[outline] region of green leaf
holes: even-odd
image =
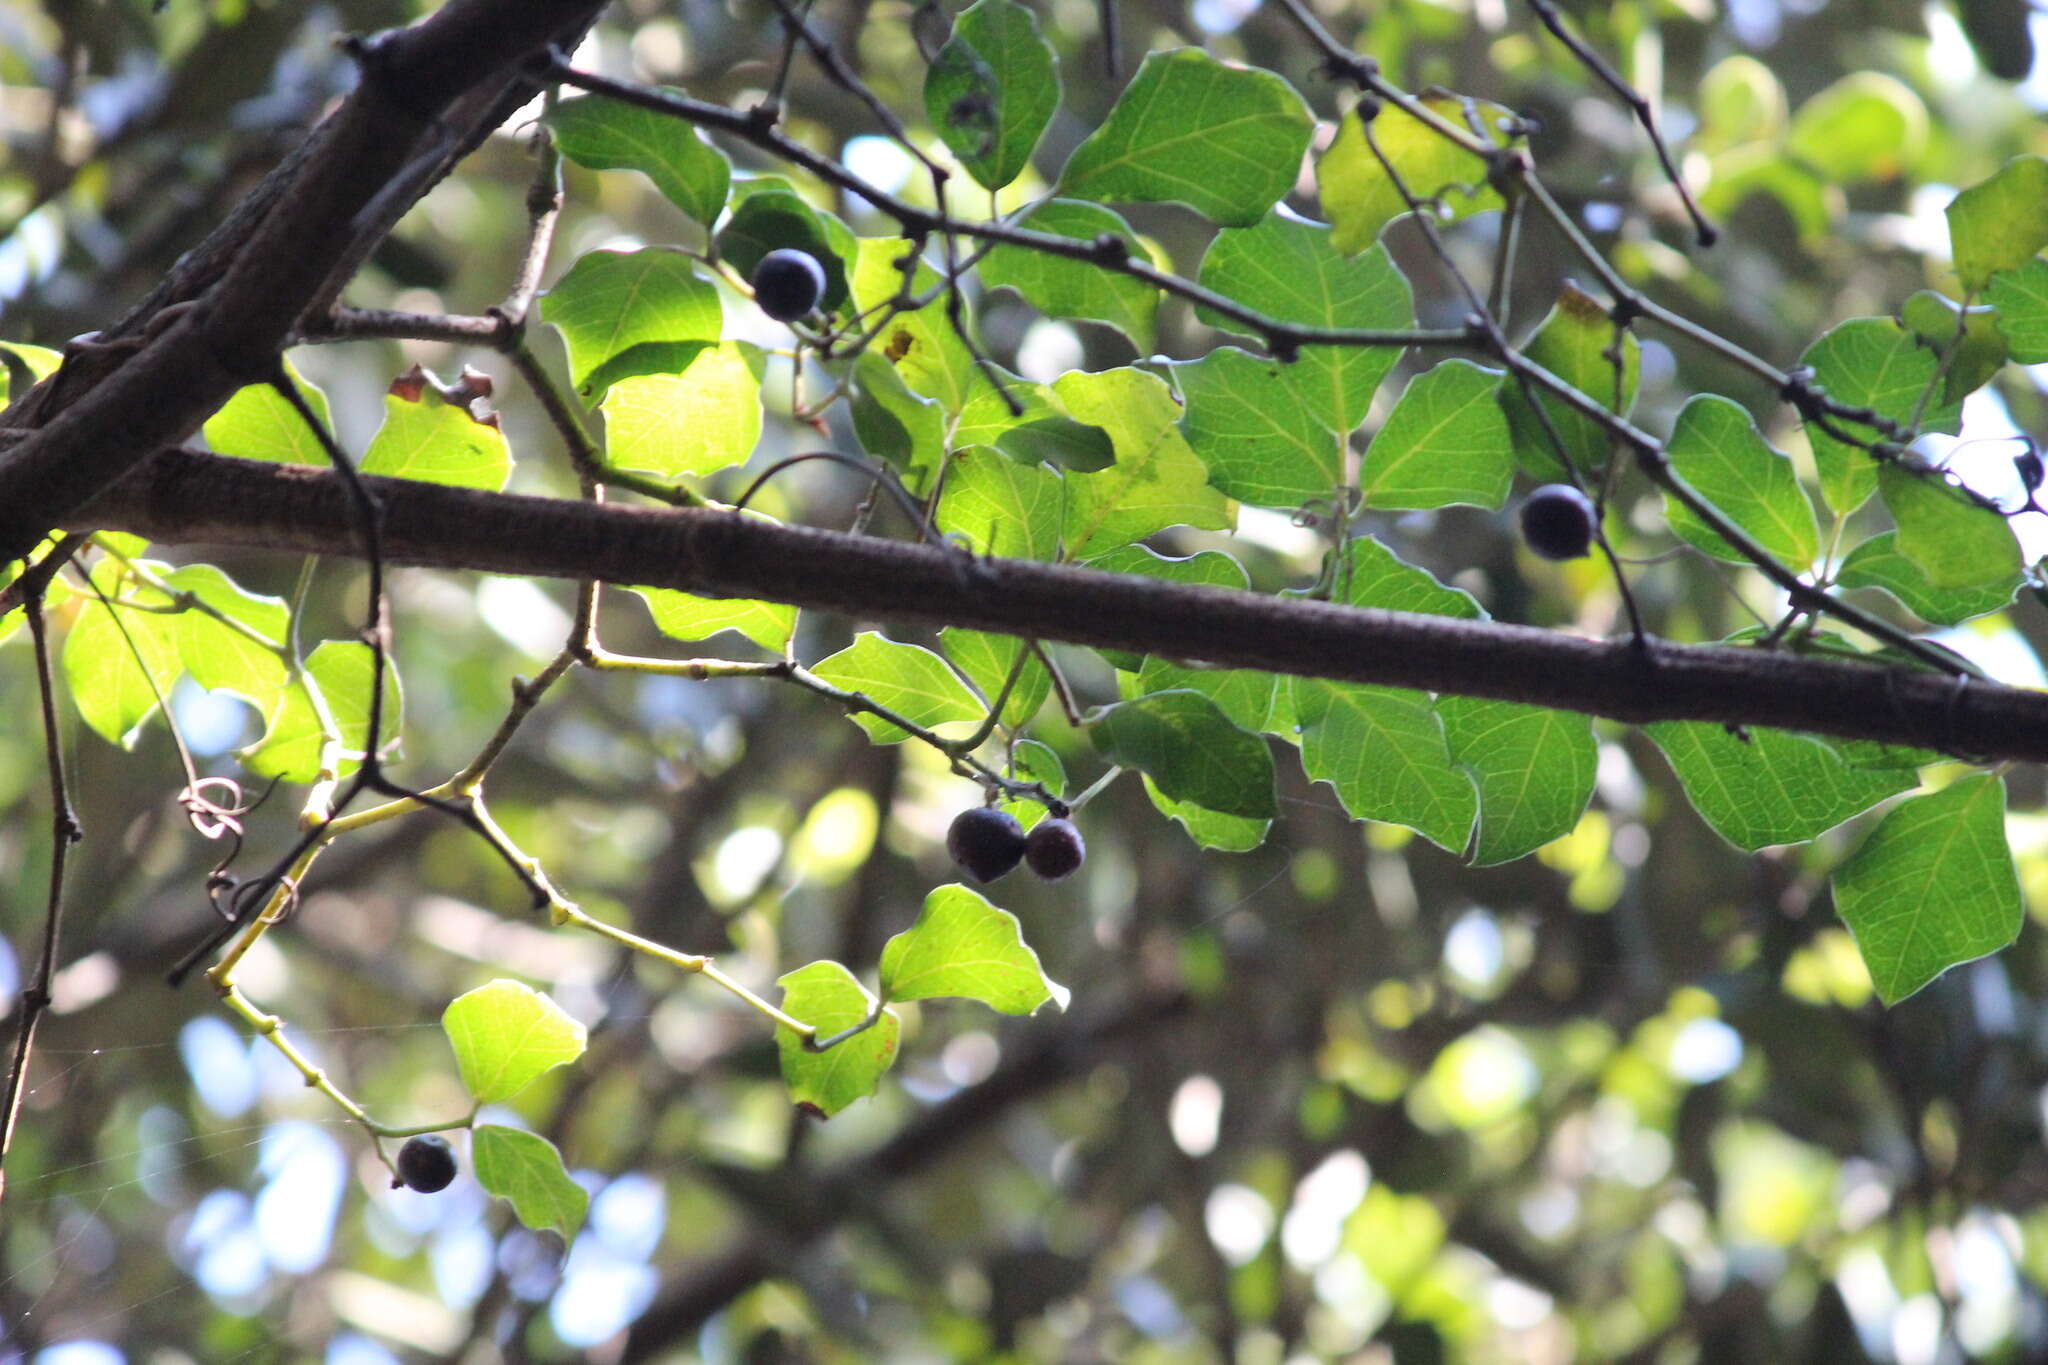
[[[1177,689],[1118,703],[1100,710],[1089,729],[1097,749],[1114,762],[1146,772],[1168,797],[1230,815],[1265,820],[1276,816],[1271,753],[1265,740],[1234,725],[1214,701],[1197,692]]]
[[[602,403],[606,427],[606,457],[612,465],[669,478],[706,475],[745,461],[758,443],[762,426],[760,387],[763,359],[758,347],[729,341],[715,344],[691,343],[675,356],[673,372],[640,374],[613,382]]]
[[[854,362],[855,385],[849,413],[864,451],[899,468],[912,490],[919,493],[927,486],[927,475],[938,467],[946,452],[946,415],[936,401],[912,392],[888,359],[871,347]]]
[[[923,647],[891,641],[875,631],[858,633],[853,644],[816,665],[814,674],[843,689],[858,692],[918,725],[930,728],[953,722],[980,722],[987,710],[942,658]],[[851,716],[876,744],[895,744],[911,736],[891,722],[872,715],[856,713]]]
[[[2017,268],[1993,276],[1986,290],[1986,299],[1996,308],[1996,324],[2009,345],[2011,358],[2023,364],[2048,363],[2048,261],[2034,258]]]
[[[511,454],[496,414],[478,414],[476,407],[489,392],[488,380],[476,389],[468,372],[455,386],[447,387],[417,365],[393,382],[385,397],[385,418],[362,458],[359,472],[500,492],[511,475]]]
[[[1273,725],[1272,712],[1278,678],[1274,674],[1252,669],[1196,669],[1147,656],[1132,682],[1135,690],[1130,693],[1131,697],[1176,690],[1193,690],[1211,699],[1233,724],[1255,734],[1267,731]]]
[[[1519,703],[1446,695],[1435,702],[1452,758],[1469,771],[1478,791],[1478,826],[1470,861],[1481,866],[1511,861],[1573,831],[1591,798],[1599,751],[1588,717]]]
[[[1413,300],[1409,284],[1384,250],[1376,247],[1352,258],[1339,251],[1330,228],[1275,211],[1253,227],[1220,231],[1203,257],[1199,283],[1278,320],[1315,328],[1406,329],[1414,324]],[[1379,384],[1401,356],[1402,347],[1302,346],[1298,360],[1283,371],[1293,391],[1325,427],[1349,433],[1365,419]],[[1218,327],[1243,333],[1243,324],[1202,309],[1198,316]]]
[[[1643,727],[1671,764],[1695,809],[1715,832],[1744,850],[1808,841],[1918,781],[1912,769],[1857,768],[1826,742],[1806,735],[1760,727],[1748,729],[1742,739],[1723,726],[1707,722],[1659,722]]]
[[[889,320],[874,348],[885,356],[910,391],[936,400],[947,414],[960,415],[972,399],[992,388],[946,317],[943,305],[935,301],[915,310],[898,312]],[[904,277],[898,263],[915,250],[914,244],[899,238],[861,238],[851,284],[853,306],[862,312],[887,308],[903,287]],[[920,261],[912,270],[913,290],[940,292],[937,274]]]
[[[1448,360],[1411,379],[1364,454],[1360,479],[1367,506],[1390,510],[1430,509],[1458,503],[1497,510],[1504,502],[1514,475],[1511,434],[1498,398],[1503,373],[1462,360]]]
[[[1942,402],[1954,405],[1989,381],[2011,356],[1997,307],[1974,306],[1966,310],[1944,296],[1928,289],[1911,294],[1901,309],[1901,322],[1938,358],[1955,349],[1944,375]],[[1990,291],[1995,300],[2007,276],[1995,277]]]
[[[951,38],[933,60],[924,84],[924,104],[931,124],[977,182],[991,191],[1006,187],[1028,166],[1030,155],[1058,106],[1060,93],[1056,59],[1031,10],[1009,0],[980,0],[956,18]]]
[[[940,634],[946,657],[974,684],[991,707],[1004,688],[1021,653],[1028,654],[1028,642],[1009,636],[945,627]],[[1051,691],[1051,677],[1037,657],[1026,657],[1002,709],[1000,723],[1014,731],[1027,723],[1035,716]]]
[[[203,426],[204,439],[215,452],[235,457],[325,467],[330,462],[318,437],[271,384],[263,383],[240,388]],[[287,358],[283,362],[288,378],[329,432],[332,428],[328,399],[320,388],[303,379]]]
[[[792,1102],[828,1119],[854,1101],[872,1095],[894,1059],[899,1045],[900,1021],[894,1010],[884,1009],[873,1027],[827,1049],[813,1053],[793,1030],[779,1026],[776,1032],[782,1071]],[[820,1037],[828,1037],[868,1019],[878,1002],[841,963],[820,960],[782,976],[778,983],[784,989],[782,1011],[817,1029]]]
[[[337,727],[343,756],[337,766],[337,777],[355,771],[368,738],[368,700],[374,661],[369,647],[353,641],[330,640],[322,642],[307,659],[303,675],[289,684],[270,716],[267,732],[259,743],[243,753],[243,763],[255,775],[308,784],[318,778],[324,738],[321,723],[309,689],[316,689]],[[387,752],[396,742],[402,722],[402,693],[395,665],[387,656],[381,742]]]
[[[86,724],[108,742],[132,750],[146,721],[158,710],[159,697],[167,699],[182,670],[178,616],[104,603],[95,595],[84,600],[65,640],[61,661],[68,691]],[[129,580],[122,564],[108,558],[95,567],[91,577],[108,599],[132,598],[143,607],[163,608],[172,601],[165,594]]]
[[[572,381],[585,399],[595,399],[608,382],[599,372],[606,363],[636,347],[653,343],[699,341],[717,343],[723,332],[723,308],[714,286],[697,274],[690,257],[678,251],[654,248],[628,252],[600,250],[584,254],[544,297],[543,318],[561,332],[568,354]]]
[[[1205,551],[1183,558],[1166,557],[1142,545],[1124,545],[1086,561],[1084,567],[1106,572],[1133,574],[1169,582],[1239,589],[1248,588],[1249,578],[1241,563],[1219,551]],[[1116,669],[1134,673],[1140,669],[1144,656],[1115,650],[1100,650],[1101,655]]]
[[[1478,797],[1471,778],[1454,762],[1440,717],[1425,693],[1385,687],[1321,682],[1297,677],[1293,681],[1293,703],[1301,734],[1302,764],[1310,779],[1329,782],[1351,816],[1407,826],[1454,854],[1465,851],[1478,810]]]
[[[1397,106],[1384,106],[1372,123],[1372,137],[1385,161],[1376,155],[1355,112],[1341,118],[1336,136],[1316,166],[1322,205],[1335,227],[1335,244],[1340,251],[1357,252],[1373,244],[1387,224],[1410,211],[1386,166],[1390,163],[1403,185],[1419,202],[1438,201],[1449,218],[1461,218],[1477,212],[1502,207],[1502,200],[1488,184],[1485,162]],[[1497,130],[1508,111],[1499,105],[1440,92],[1423,96],[1422,103],[1453,126],[1470,131],[1466,110],[1468,105],[1496,145],[1505,145]]]
[[[846,265],[857,249],[852,232],[834,216],[812,208],[785,183],[772,177],[742,182],[733,189],[735,204],[726,225],[718,231],[716,242],[720,255],[743,276],[750,279],[761,258],[776,249],[798,249],[814,256],[826,273],[827,285],[820,304],[827,312],[836,312],[848,301],[851,284]]]
[[[490,1194],[509,1201],[522,1224],[537,1231],[553,1230],[567,1242],[572,1240],[586,1219],[589,1194],[569,1176],[558,1150],[544,1137],[500,1125],[485,1124],[474,1127],[471,1137],[471,1155],[478,1183]]]
[[[629,169],[644,173],[663,196],[702,226],[713,224],[726,203],[732,168],[724,155],[704,141],[698,130],[655,111],[619,101],[594,96],[560,101],[542,120],[552,130],[562,155],[592,170]]]
[[[1347,605],[1454,617],[1462,619],[1484,619],[1486,614],[1465,591],[1444,585],[1425,570],[1400,560],[1387,546],[1369,537],[1359,536],[1347,543],[1338,572],[1335,599]]]
[[[1009,288],[1049,317],[1093,320],[1120,330],[1142,354],[1151,349],[1161,291],[1146,282],[1083,260],[1070,259],[1019,246],[997,245],[978,268],[987,289]],[[1133,259],[1143,262],[1151,258],[1122,216],[1097,204],[1057,198],[1040,205],[1016,225],[1035,231],[1091,242],[1106,234],[1123,241]],[[1009,0],[980,0],[985,4]]]
[[[1888,318],[1860,318],[1842,323],[1817,340],[1801,357],[1828,396],[1853,408],[1867,408],[1900,423],[1910,421],[1921,395],[1936,378],[1937,359],[1897,322]],[[1823,495],[1832,509],[1845,515],[1865,502],[1877,486],[1877,465],[1867,450],[1831,436],[1818,422],[1805,424],[1820,474]],[[1879,432],[1856,422],[1830,417],[1827,424],[1858,439],[1879,440]],[[1946,430],[1955,417],[1954,407],[1930,408],[1922,430]]]
[[[1065,491],[1060,477],[1047,467],[1023,464],[987,446],[960,450],[950,460],[936,522],[941,531],[962,536],[975,553],[1050,561],[1059,554]]]
[[[786,604],[744,599],[707,598],[672,590],[637,587],[630,589],[646,602],[657,628],[664,634],[683,641],[699,641],[726,630],[736,631],[771,653],[782,654],[795,630],[798,609]]]
[[[1898,525],[1897,550],[1918,567],[1930,585],[1936,588],[1964,588],[2012,585],[2020,571],[2020,551],[2006,516],[1971,500],[1938,470],[1911,470],[1889,462],[1878,471],[1885,504]]]
[[[1768,66],[1744,53],[1720,59],[1702,79],[1695,106],[1702,126],[1691,142],[1702,151],[1714,151],[1751,142],[1776,139],[1786,127],[1788,103],[1783,86]]]
[[[1024,942],[1017,918],[964,885],[940,886],[929,893],[914,925],[890,938],[882,953],[879,972],[884,999],[919,1000],[946,997],[973,998],[1011,1016],[1032,1014],[1049,1000],[1064,1012],[1070,992],[1047,977],[1035,952]]]
[[[1793,117],[1787,142],[1788,149],[1838,184],[1896,179],[1920,161],[1928,146],[1929,118],[1925,105],[1910,88],[1895,78],[1876,71],[1859,71],[1839,79],[1807,100]]]
[[[1054,397],[1066,415],[1107,432],[1117,455],[1109,469],[1068,475],[1063,541],[1068,556],[1092,556],[1174,525],[1223,530],[1233,523],[1224,495],[1206,483],[1206,470],[1177,426],[1181,411],[1162,379],[1135,369],[1122,368],[1098,372],[1070,371],[1053,384]]]
[[[462,994],[448,1005],[441,1023],[453,1049],[466,1088],[481,1105],[509,1100],[545,1072],[579,1059],[587,1048],[586,1027],[565,1013],[550,997],[519,982],[500,978]]]
[[[1995,274],[2023,266],[2048,244],[2048,158],[2030,155],[2013,158],[1989,178],[1960,192],[1946,209],[1955,267],[1966,289],[1973,292],[1983,289]]]
[[[1701,394],[1689,401],[1680,413],[1666,447],[1675,472],[1782,564],[1803,573],[1819,554],[1818,533],[1813,511],[1788,457],[1769,446],[1745,408],[1723,397]],[[1664,504],[1671,530],[1685,541],[1717,559],[1744,563],[1746,559],[1667,491]]]
[[[1210,482],[1225,495],[1256,506],[1285,508],[1332,497],[1342,477],[1345,437],[1331,430],[1298,396],[1289,366],[1231,347],[1221,347],[1194,361],[1175,364],[1173,372],[1187,405],[1181,429],[1189,445],[1207,467]]]
[[[1839,585],[1849,588],[1879,588],[1886,591],[1917,616],[1934,625],[1951,626],[2005,607],[2012,600],[2015,581],[1970,588],[1937,588],[1929,583],[1920,568],[1898,550],[1896,532],[1886,531],[1863,542],[1844,560],[1838,575]]]
[[[1710,157],[1710,177],[1698,198],[1703,211],[1716,217],[1729,218],[1750,196],[1763,193],[1775,201],[1796,228],[1799,246],[1812,250],[1828,239],[1838,219],[1846,212],[1846,200],[1841,189],[1800,161],[1786,155],[1777,141],[1758,141],[1734,147]]]
[[[2003,780],[1989,773],[1962,778],[1939,792],[1906,800],[1889,812],[1832,880],[1836,909],[1856,941],[1880,997],[1889,1005],[1911,996],[1950,967],[1998,951],[2017,938],[2023,915],[2018,883],[2005,834],[2006,795]]]
[[[1611,355],[1618,333],[1604,305],[1567,280],[1556,304],[1524,347],[1525,356],[1616,414],[1626,417],[1632,406],[1639,380],[1640,346],[1632,332],[1619,332],[1623,360],[1618,372]],[[1604,468],[1613,443],[1605,427],[1592,417],[1537,389],[1537,401],[1551,418],[1547,426],[1515,382],[1501,385],[1500,396],[1513,434],[1515,453],[1523,468],[1538,479],[1557,480],[1566,475],[1552,431],[1582,475]]]
[[[1273,822],[1268,819],[1255,819],[1225,814],[1207,809],[1193,802],[1177,801],[1165,795],[1151,778],[1141,774],[1147,795],[1162,814],[1178,823],[1198,847],[1228,852],[1247,852],[1264,844]]]
[[[1126,202],[1179,202],[1223,226],[1247,226],[1257,222],[1295,183],[1314,123],[1300,96],[1285,80],[1265,70],[1228,66],[1196,48],[1150,53],[1107,117],[1070,157],[1057,187],[1065,197]]]
[[[282,599],[248,593],[233,582],[221,569],[209,564],[193,564],[164,575],[164,583],[174,591],[188,592],[242,629],[195,608],[176,615],[179,652],[184,668],[200,687],[237,694],[266,717],[280,700],[288,671],[280,650],[289,639],[289,611]]]

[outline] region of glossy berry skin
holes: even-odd
[[[1520,524],[1523,537],[1532,552],[1546,559],[1564,561],[1585,556],[1591,546],[1596,519],[1594,504],[1585,493],[1570,485],[1550,484],[1538,488],[1529,494],[1521,507]]]
[[[818,308],[827,285],[826,273],[816,258],[807,252],[792,248],[782,248],[767,253],[756,265],[751,279],[757,304],[770,318],[787,323],[806,317]]]
[[[1021,826],[1013,815],[992,807],[968,809],[955,818],[948,831],[947,848],[955,863],[975,881],[985,883],[998,879],[1015,868],[1025,855],[1027,842]]]
[[[1069,819],[1050,817],[1041,821],[1032,828],[1026,839],[1025,861],[1035,875],[1046,881],[1058,881],[1078,870],[1085,859],[1085,843],[1079,831]]]
[[[426,1135],[409,1138],[401,1149],[396,1160],[397,1176],[393,1182],[393,1187],[404,1186],[423,1193],[434,1193],[446,1188],[453,1180],[457,1172],[457,1161],[447,1140],[438,1136]]]

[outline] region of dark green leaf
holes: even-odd
[[[1006,187],[1028,166],[1030,155],[1057,107],[1060,95],[1056,59],[1030,10],[1009,0],[980,0],[956,17],[952,37],[934,59],[925,79],[924,98],[929,122],[978,183],[990,191]]]
[[[1232,724],[1215,702],[1195,691],[1177,690],[1141,697],[1104,708],[1089,728],[1097,748],[1112,761],[1147,773],[1167,796],[1225,814],[1267,820],[1276,814],[1271,753],[1265,740]]]
[[[564,156],[589,169],[634,169],[646,175],[660,193],[699,224],[710,227],[725,206],[732,168],[723,154],[706,143],[696,129],[664,114],[625,102],[587,96],[557,103],[544,118]]]
[[[1196,48],[1150,53],[1105,120],[1070,157],[1057,188],[1067,197],[1109,201],[1182,203],[1221,226],[1246,226],[1257,222],[1294,185],[1314,126],[1308,110],[1290,84],[1270,72],[1226,65]]]
[[[1300,728],[1303,769],[1312,780],[1328,781],[1351,816],[1408,826],[1450,852],[1464,853],[1477,814],[1478,800],[1471,778],[1453,760],[1439,716],[1425,693],[1385,687],[1330,683],[1296,677],[1293,681],[1293,704]]]
[[[1257,506],[1286,508],[1333,496],[1341,478],[1346,437],[1329,428],[1309,405],[1299,401],[1289,366],[1230,347],[1221,347],[1195,361],[1174,366],[1175,377],[1187,404],[1182,429],[1190,446],[1208,467],[1210,482],[1228,496]]]
[[[1999,308],[1978,306],[1964,310],[1947,298],[1929,289],[1910,295],[1901,311],[1901,321],[1937,358],[1950,354],[1941,396],[1944,403],[1954,404],[1984,385],[2011,358]],[[2000,296],[2000,285],[2012,277],[2004,275],[1995,277],[1989,293],[1995,303]],[[2048,349],[2039,358],[2048,359]]]

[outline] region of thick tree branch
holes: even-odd
[[[384,508],[384,551],[389,562],[681,589],[705,595],[769,599],[884,621],[969,628],[1324,679],[1407,687],[1540,704],[1627,721],[1688,720],[1778,727],[1960,752],[1990,760],[2048,761],[2048,694],[1921,671],[1754,649],[1585,639],[1546,629],[1346,607],[1323,602],[1187,586],[1052,564],[973,557],[962,551],[768,523],[715,509],[653,509],[474,491],[400,480],[365,478]],[[331,472],[166,449],[69,520],[69,525],[129,530],[163,543],[201,543],[348,556],[359,550],[343,489]]]
[[[358,46],[363,83],[315,132],[287,176],[275,177],[257,191],[258,211],[237,215],[233,241],[209,242],[195,254],[221,270],[217,279],[193,280],[190,295],[149,317],[131,334],[76,351],[65,367],[14,408],[13,423],[38,429],[0,452],[0,563],[21,557],[58,521],[162,444],[184,439],[237,388],[263,379],[302,313],[332,288],[333,277],[446,169],[451,157],[476,130],[446,121],[451,107],[480,94],[483,107],[503,109],[508,74],[523,57],[582,31],[600,0],[452,0],[445,8],[413,27]]]

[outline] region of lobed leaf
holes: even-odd
[[[889,939],[882,952],[880,968],[882,995],[889,1000],[919,1000],[950,996],[975,999],[1004,1014],[1029,1015],[1049,1001],[1065,1011],[1071,993],[1047,977],[1035,952],[1024,942],[1017,918],[964,885],[939,886],[928,894],[915,924]]]

